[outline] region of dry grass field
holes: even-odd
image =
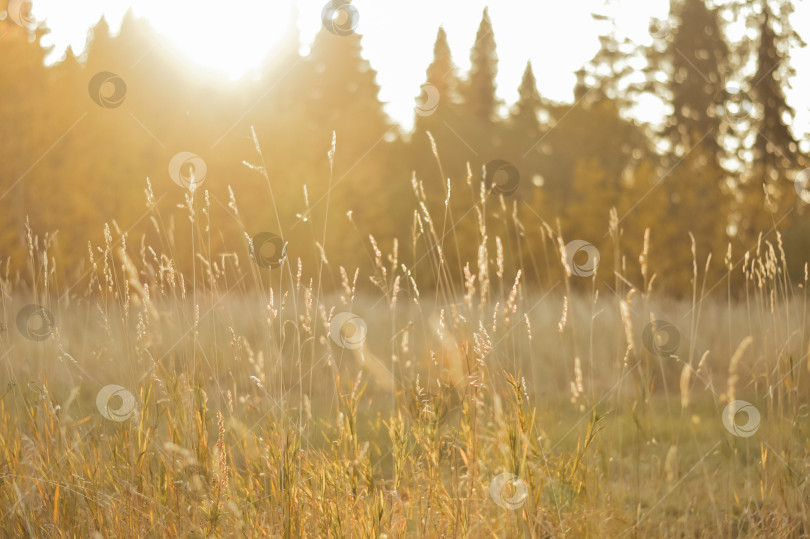
[[[242,253],[225,256],[207,251],[207,196],[200,191],[187,195],[185,211],[193,210],[195,272],[181,275],[171,253],[180,251],[154,205],[150,217],[164,248],[107,230],[106,244],[90,248],[88,275],[74,287],[56,281],[47,239],[27,230],[30,276],[3,275],[0,394],[0,533],[7,537],[764,537],[797,537],[807,535],[808,444],[806,287],[789,284],[777,236],[728,267],[744,277],[744,294],[729,298],[724,283],[705,283],[700,260],[695,262],[693,296],[679,301],[659,297],[645,261],[663,253],[638,252],[644,282],[632,285],[617,267],[597,270],[616,274],[616,287],[595,285],[549,228],[543,249],[552,253],[559,281],[549,287],[527,285],[523,268],[504,267],[500,238],[487,237],[485,210],[471,215],[480,234],[479,256],[458,279],[441,255],[446,230],[424,227],[418,234],[431,246],[426,264],[437,278],[434,288],[421,291],[394,250],[382,253],[372,236],[367,239],[375,270],[371,276],[331,265],[327,248],[319,268],[304,268],[288,256],[268,272]],[[439,222],[419,206],[424,223]],[[320,286],[328,274],[338,287]]]
[[[0,0],[0,539],[326,538],[415,539],[452,538],[810,538],[810,327],[807,314],[810,265],[810,3],[796,0],[593,0],[584,2],[319,0],[135,1]]]

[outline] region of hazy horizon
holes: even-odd
[[[412,130],[414,102],[425,79],[425,69],[432,59],[434,37],[440,25],[446,30],[454,62],[463,75],[470,67],[469,55],[483,8],[488,7],[498,48],[497,96],[503,100],[502,114],[516,101],[519,82],[527,61],[532,61],[540,94],[553,102],[572,103],[576,71],[592,58],[599,48],[598,36],[612,31],[611,21],[593,19],[592,13],[613,18],[618,38],[626,37],[639,44],[650,45],[649,21],[666,17],[669,7],[668,0],[588,0],[583,3],[553,5],[545,2],[527,5],[517,0],[506,0],[496,3],[485,0],[472,0],[460,11],[450,3],[435,5],[426,0],[413,1],[406,12],[390,11],[382,4],[364,0],[353,1],[360,15],[356,32],[362,36],[363,54],[377,72],[381,100],[388,115],[405,130]],[[31,8],[36,19],[43,18],[52,33],[42,41],[53,46],[48,62],[58,62],[69,45],[77,56],[84,51],[89,29],[104,15],[113,33],[117,32],[126,12],[131,9],[135,17],[143,17],[198,68],[233,82],[249,76],[272,52],[286,22],[295,17],[301,41],[301,53],[305,55],[321,25],[322,1],[282,2],[274,6],[248,0],[234,1],[224,13],[220,2],[172,2],[117,0],[111,2],[91,1],[78,6],[54,0],[36,0]],[[810,143],[810,70],[797,69],[786,97],[797,113],[792,126],[808,151]],[[664,117],[657,102],[646,100],[631,111],[634,118],[654,124]],[[792,17],[796,31],[803,32],[802,21],[810,28],[810,3],[800,3]],[[794,68],[810,64],[810,48],[792,48],[790,58]],[[224,24],[247,24],[216,43],[209,38],[221,32]],[[265,32],[260,39],[252,38],[251,29]],[[738,35],[745,30],[739,25],[729,31]],[[294,3],[298,16],[290,10]]]

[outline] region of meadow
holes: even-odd
[[[534,283],[527,268],[505,266],[502,239],[487,232],[486,204],[504,197],[483,191],[468,219],[479,235],[478,259],[456,268],[443,256],[456,240],[453,230],[431,215],[415,183],[415,209],[423,225],[401,244],[425,242],[428,255],[420,270],[434,275],[433,285],[420,289],[415,268],[399,261],[398,242],[384,252],[371,234],[365,238],[373,271],[366,274],[330,263],[328,246],[314,245],[322,255],[318,267],[308,268],[277,245],[269,254],[249,238],[232,238],[233,253],[210,251],[210,202],[204,189],[187,192],[177,211],[189,213],[194,240],[184,243],[173,237],[148,190],[149,224],[161,240],[156,245],[109,225],[102,245],[90,245],[86,275],[74,284],[59,279],[49,237],[27,230],[27,273],[5,270],[0,284],[4,323],[0,337],[0,533],[6,537],[795,537],[807,534],[808,412],[807,280],[790,282],[779,234],[761,238],[755,250],[725,262],[727,280],[707,281],[704,260],[694,260],[691,295],[677,300],[658,293],[647,261],[667,254],[651,252],[646,240],[640,253],[626,253],[639,263],[641,282],[626,279],[621,265],[592,267],[565,248],[569,241],[547,226],[534,252],[545,252],[557,278],[550,284]],[[195,259],[191,273],[180,271],[176,256]],[[743,284],[730,290],[735,272]]]

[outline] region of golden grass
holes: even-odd
[[[130,244],[107,229],[105,245],[90,250],[91,271],[81,294],[53,281],[48,246],[28,230],[30,279],[6,275],[0,283],[6,326],[3,333],[0,408],[0,533],[8,537],[559,537],[669,537],[804,536],[807,532],[808,450],[806,286],[789,284],[780,250],[763,240],[735,271],[744,273],[745,292],[735,301],[701,280],[704,261],[694,261],[694,293],[688,302],[655,297],[647,234],[640,260],[643,283],[635,287],[614,267],[618,289],[594,289],[589,278],[576,277],[564,255],[564,239],[547,227],[537,252],[549,252],[559,283],[540,289],[521,268],[504,265],[504,238],[487,236],[485,192],[472,213],[480,243],[478,260],[454,269],[445,258],[455,236],[446,218],[433,219],[416,182],[417,209],[412,244],[425,243],[436,286],[423,291],[392,245],[387,252],[370,236],[373,275],[330,266],[325,246],[320,268],[311,274],[294,259],[271,273],[259,269],[241,252],[223,256],[205,250],[207,194],[189,193],[185,204],[193,223],[195,275],[181,274],[170,249]],[[44,341],[27,340],[16,328],[16,312],[29,303],[41,303],[54,314],[52,334]],[[752,402],[761,414],[760,427],[752,437],[735,436],[723,425],[723,409],[736,398]],[[330,322],[343,310],[365,319],[369,331],[359,347],[340,347],[330,335]],[[644,328],[654,320],[668,321],[678,329],[678,349],[656,355],[644,339]],[[134,410],[120,391],[97,406],[98,392],[112,383],[132,393]],[[174,245],[154,204],[150,218],[165,245]],[[327,273],[339,279],[333,290],[319,284]]]

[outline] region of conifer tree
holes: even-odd
[[[790,180],[797,171],[805,166],[806,160],[799,152],[799,143],[792,131],[789,122],[795,115],[795,111],[786,101],[784,87],[795,72],[789,64],[784,50],[793,43],[801,44],[801,40],[789,24],[790,3],[783,3],[784,9],[780,15],[775,15],[766,0],[761,1],[761,12],[758,17],[759,29],[759,39],[756,49],[756,71],[752,78],[750,94],[757,106],[758,116],[754,122],[756,134],[753,146],[754,182],[768,186],[769,193],[779,212],[784,212],[795,203],[795,191]],[[777,35],[777,25],[780,30]]]
[[[488,126],[495,121],[498,110],[499,102],[496,96],[496,87],[495,78],[497,74],[497,59],[495,39],[490,18],[487,10],[485,7],[482,17],[470,55],[471,65],[469,76],[463,87],[463,98],[465,114],[469,116],[470,120],[482,126]]]
[[[381,239],[389,239],[393,234],[394,225],[387,219],[386,211],[392,203],[391,178],[387,177],[385,162],[396,134],[378,98],[379,88],[376,79],[376,72],[362,54],[361,36],[354,32],[348,35],[335,35],[322,28],[315,39],[302,76],[302,105],[304,109],[301,125],[301,136],[305,137],[306,159],[310,169],[306,177],[311,205],[315,206],[315,217],[326,216],[327,203],[342,209],[340,217],[332,216],[333,220],[341,219],[340,225],[329,231],[334,263],[357,264],[356,253],[363,248],[359,236],[342,234],[339,230],[353,226],[345,220],[346,211],[351,211],[355,226],[369,230],[373,224]],[[334,132],[337,144],[331,181],[328,155]]]
[[[622,110],[626,110],[631,104],[626,91],[629,85],[626,79],[635,72],[629,61],[634,53],[633,44],[627,39],[618,39],[616,24],[606,17],[592,14],[592,17],[598,20],[610,21],[612,26],[610,31],[599,36],[600,47],[594,56],[577,74],[578,80],[575,98],[578,101],[588,96],[593,100],[608,98],[616,102]]]
[[[532,137],[539,136],[541,131],[540,120],[540,114],[544,107],[544,102],[538,91],[536,79],[532,67],[530,60],[526,65],[518,90],[518,100],[512,109],[511,120],[514,129],[522,131],[527,138],[531,139]]]
[[[427,69],[425,83],[434,87],[438,92],[440,98],[437,105],[437,112],[450,112],[458,102],[458,94],[460,87],[460,83],[447,39],[447,35],[443,27],[439,27],[433,49],[434,57]],[[419,114],[416,119],[418,123],[428,121],[433,115]]]
[[[661,95],[671,108],[671,113],[661,135],[670,146],[672,157],[671,162],[684,155],[700,142],[719,164],[723,155],[720,142],[722,118],[721,111],[728,96],[726,84],[732,70],[729,59],[729,48],[722,31],[722,20],[718,8],[709,8],[703,0],[677,0],[672,2],[670,18],[677,21],[671,33],[657,38],[653,47],[647,51],[650,64],[646,89]],[[657,78],[663,73],[663,80]]]
[[[459,180],[466,176],[466,164],[474,155],[458,136],[458,132],[463,130],[466,124],[460,117],[459,98],[460,82],[447,40],[447,36],[444,29],[440,27],[434,45],[434,57],[426,72],[426,79],[415,108],[414,131],[411,143],[412,162],[419,178],[431,185],[438,184],[437,192],[442,192],[447,178]],[[440,156],[443,176],[439,172],[427,132],[429,132],[433,138]]]
[[[525,199],[534,194],[534,189],[542,184],[541,163],[542,158],[540,153],[544,146],[540,142],[547,129],[541,125],[541,113],[547,118],[548,114],[545,103],[537,89],[537,83],[532,67],[531,62],[527,62],[518,90],[518,99],[512,108],[508,121],[507,142],[504,146],[504,158],[514,164],[520,170],[521,178],[517,193]]]

